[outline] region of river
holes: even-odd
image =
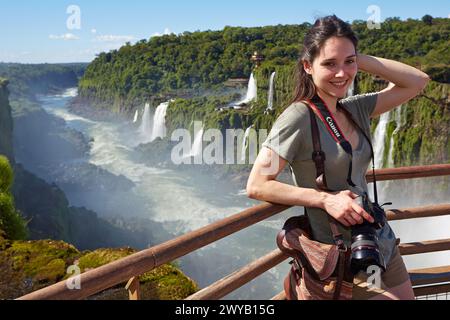
[[[135,160],[134,149],[139,142],[138,127],[130,121],[116,122],[94,121],[75,114],[68,110],[67,103],[77,95],[76,89],[70,89],[59,95],[39,96],[43,109],[48,113],[65,121],[66,126],[82,133],[87,139],[92,141],[89,153],[85,158],[77,161],[84,161],[101,168],[115,175],[125,177],[134,183],[134,187],[125,194],[107,199],[103,196],[98,200],[95,195],[64,190],[72,205],[83,206],[97,212],[103,217],[108,217],[111,212],[122,217],[141,216],[163,223],[168,232],[174,235],[180,235],[197,229],[241,211],[259,203],[247,198],[243,190],[235,190],[232,186],[192,172],[150,167]],[[196,281],[203,287],[268,253],[276,248],[275,237],[287,215],[292,214],[292,210],[246,229],[208,246],[179,260],[182,270]],[[282,290],[282,278],[288,269],[287,263],[268,272],[253,282],[230,295],[230,298],[268,299]]]
[[[103,217],[119,215],[126,219],[134,216],[145,217],[163,224],[168,232],[175,236],[191,231],[239,212],[258,203],[247,198],[243,190],[236,190],[226,183],[220,183],[212,178],[190,172],[150,167],[136,160],[135,149],[139,142],[138,126],[129,121],[111,122],[90,120],[70,112],[66,104],[77,95],[76,89],[69,89],[60,95],[48,95],[39,97],[42,106],[46,112],[65,121],[66,126],[82,133],[87,139],[92,141],[90,151],[85,158],[72,160],[85,162],[132,181],[134,186],[128,191],[108,197],[85,193],[65,191],[71,205],[84,206],[97,212]],[[186,256],[178,260],[183,271],[203,287],[225,276],[275,249],[275,236],[288,216],[301,212],[301,208],[291,210],[253,226]],[[408,242],[448,238],[450,217],[440,217],[393,222],[391,224],[397,236],[404,242]],[[288,269],[288,263],[283,263],[227,297],[231,299],[268,299],[281,291],[283,278]],[[448,265],[450,261],[450,253],[444,252],[404,257],[408,269]],[[448,201],[448,196],[436,189],[432,198],[414,197],[414,201],[396,197],[388,188],[396,188],[383,182],[380,187],[385,189],[383,193],[392,197],[395,208]],[[413,192],[422,192],[433,187],[433,179],[422,182],[415,180],[401,186],[403,192],[410,186]]]

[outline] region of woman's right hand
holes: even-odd
[[[341,192],[328,193],[323,202],[323,209],[330,215],[342,224],[347,227],[353,226],[357,224],[362,224],[365,219],[371,223],[375,222],[374,221],[373,217],[362,208],[362,207],[354,200],[360,196],[348,190],[340,191]]]

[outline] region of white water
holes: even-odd
[[[136,123],[138,119],[139,112],[140,111],[136,110],[133,120],[133,123]]]
[[[252,73],[249,80],[247,91],[245,99],[234,105],[239,106],[245,105],[251,102],[252,101],[257,99],[257,82],[255,78],[254,77],[253,73]]]
[[[203,140],[204,128],[202,128],[197,132],[196,132],[194,136],[194,140],[189,154],[188,153],[187,157],[196,157],[202,154],[203,148]]]
[[[165,120],[167,109],[169,105],[169,102],[164,102],[159,105],[156,110],[155,113],[153,124],[153,129],[151,137],[151,141],[152,141],[159,137],[160,138],[164,138],[166,135],[166,131]]]
[[[375,167],[378,169],[383,167],[383,157],[385,145],[386,131],[390,116],[389,112],[388,112],[381,115],[380,119],[375,131],[373,140],[375,159]]]
[[[387,181],[377,183],[380,203],[389,202],[393,202],[393,206],[388,206],[387,209],[406,208],[443,203],[449,203],[450,195],[446,195],[437,189],[436,192],[431,191],[435,188],[444,180],[448,183],[449,179],[447,178],[430,178]],[[450,216],[393,221],[389,223],[393,229],[397,237],[404,243],[442,239],[447,239],[450,235]],[[421,268],[444,266],[450,264],[450,251],[439,252],[406,256],[403,257],[406,265],[409,270]],[[374,133],[374,144],[376,163],[376,168],[382,168],[387,126],[390,117],[390,113],[385,113],[381,115],[380,121]],[[393,149],[394,147],[393,138],[398,132],[404,124],[401,117],[402,106],[390,111],[395,113],[396,128],[393,133],[389,148],[388,167],[394,167],[393,156]],[[373,199],[372,186],[369,187]]]
[[[192,148],[192,156],[196,156],[201,154],[202,153],[203,139],[202,141],[203,137],[204,129],[202,128],[196,135],[194,139],[194,142]]]
[[[254,100],[256,100],[257,96],[257,83],[255,78],[254,77],[253,73],[251,73],[250,80],[249,79],[248,89],[245,101],[248,103]]]
[[[270,78],[269,87],[268,98],[268,102],[267,111],[269,111],[273,110],[274,89],[274,81],[276,74],[276,72],[273,72]]]
[[[175,171],[149,167],[133,160],[133,138],[137,133],[135,128],[130,124],[93,121],[73,114],[63,105],[71,95],[67,93],[58,97],[49,97],[44,107],[46,111],[66,120],[68,126],[77,129],[87,136],[94,139],[88,161],[117,175],[123,175],[137,184],[128,197],[137,197],[142,200],[143,207],[136,211],[132,207],[122,213],[125,217],[132,216],[137,212],[147,212],[148,218],[163,223],[167,230],[179,234],[194,230],[257,204],[246,197],[245,190],[237,190],[215,180],[205,180],[200,176],[193,176]],[[275,235],[285,218],[299,213],[301,209],[297,208],[282,215],[278,215],[259,224],[227,238],[199,251],[196,257],[203,266],[195,265],[197,269],[187,268],[188,274],[203,285],[207,284],[243,266],[253,260],[275,249]],[[390,223],[399,238],[404,242],[449,238],[450,216],[431,219],[416,219],[408,221],[396,221]],[[283,278],[289,268],[286,262],[259,278],[238,292],[252,292],[251,298],[260,299],[267,299],[281,291]],[[433,184],[428,184],[425,178],[423,185],[408,179],[402,188],[407,196],[401,199],[393,192],[395,209],[420,205],[410,200],[417,200],[419,193],[432,189]],[[446,265],[450,264],[450,254],[446,252],[417,255],[404,257],[409,269]],[[428,201],[448,202],[448,195],[442,195],[436,190],[436,198]],[[218,274],[216,279],[205,276],[206,270],[217,270]],[[254,290],[255,283],[268,285],[264,290]],[[125,199],[109,199],[113,204],[121,202]],[[181,261],[182,268],[186,263],[184,257]],[[414,195],[414,199],[407,198],[408,194]],[[89,209],[89,203],[85,205]],[[199,139],[197,134],[195,140]]]
[[[347,97],[353,96],[354,95],[354,91],[355,79],[351,84],[349,88],[348,89],[347,93]]]
[[[143,115],[141,120],[141,124],[139,128],[139,133],[140,137],[139,142],[144,144],[152,141],[152,129],[153,131],[152,124],[152,118],[150,110],[150,105],[146,102]]]
[[[242,161],[245,162],[247,158],[247,150],[249,143],[249,137],[251,130],[253,126],[251,126],[247,128],[245,132],[242,144],[242,148],[241,153]]]
[[[99,208],[113,208],[117,206],[123,207],[123,201],[131,206],[121,213],[125,217],[147,212],[146,217],[163,224],[168,231],[178,235],[191,231],[239,212],[258,203],[247,198],[245,193],[238,193],[233,187],[202,175],[192,175],[186,172],[160,169],[147,166],[134,160],[134,139],[139,132],[130,122],[114,123],[89,120],[71,113],[65,106],[66,99],[57,98],[52,105],[46,99],[46,110],[66,120],[67,126],[76,128],[89,138],[93,139],[91,151],[86,161],[110,172],[116,175],[122,175],[134,182],[135,186],[129,194],[119,198],[104,199],[94,207],[88,200],[80,205],[92,210]],[[288,211],[217,242],[181,259],[180,264],[186,273],[204,286],[224,275],[228,274],[275,249],[275,232],[280,229],[283,222],[292,212]],[[253,299],[268,299],[282,290],[282,279],[290,265],[282,264],[233,294],[234,298],[245,297]],[[199,129],[194,139],[192,154],[196,154],[201,149],[203,129]],[[134,198],[139,200],[134,204]],[[91,197],[95,200],[95,194]]]
[[[388,158],[388,167],[390,168],[394,167],[393,151],[394,149],[394,138],[398,133],[400,129],[403,125],[401,117],[402,110],[402,106],[399,107],[394,110],[395,116],[396,128],[393,132],[391,137],[389,153]]]

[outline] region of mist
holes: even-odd
[[[231,177],[224,176],[220,181],[210,175],[207,166],[192,166],[183,168],[152,166],[143,161],[138,146],[151,140],[142,133],[143,121],[150,121],[145,127],[154,127],[153,119],[155,106],[146,112],[148,119],[142,119],[142,109],[136,122],[127,118],[110,121],[91,120],[68,111],[67,104],[78,93],[72,89],[61,95],[45,96],[39,98],[46,115],[40,117],[40,125],[48,126],[48,130],[31,130],[17,129],[16,149],[17,160],[34,173],[52,183],[56,183],[66,193],[71,205],[85,207],[96,212],[102,217],[119,226],[132,230],[141,227],[132,223],[143,218],[162,223],[167,232],[175,237],[197,229],[258,204],[258,202],[247,198],[242,181],[238,183],[227,183]],[[276,249],[275,236],[289,216],[303,214],[303,208],[293,208],[285,212],[235,234],[179,259],[181,270],[203,287],[233,272],[254,260]],[[380,203],[392,201],[395,209],[448,202],[450,181],[448,177],[441,177],[379,183]],[[449,238],[450,217],[440,217],[390,222],[396,234],[404,242]],[[282,291],[283,280],[290,265],[285,262],[225,298],[230,299],[268,299]],[[450,258],[449,253],[432,253],[405,257],[408,269],[447,265]],[[140,249],[148,247],[149,243],[142,243]],[[165,242],[167,238],[159,238],[158,242]]]

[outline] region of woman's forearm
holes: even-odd
[[[396,61],[362,54],[358,54],[357,61],[359,69],[368,73],[380,76],[380,77],[393,83],[399,87],[406,88],[412,87],[421,89],[425,86],[429,79],[429,76],[425,73],[415,68],[400,62]]]
[[[323,208],[326,199],[328,195],[326,192],[308,188],[302,188],[290,185],[274,180],[270,180],[263,183],[255,189],[249,190],[249,197],[259,200],[268,202],[294,206],[316,207]]]

